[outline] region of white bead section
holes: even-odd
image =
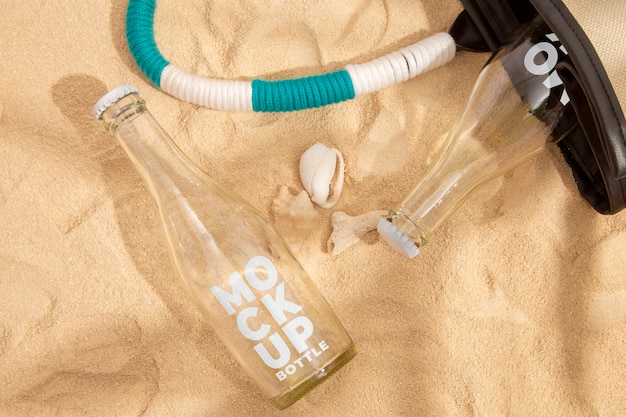
[[[188,73],[172,64],[168,64],[164,69],[161,75],[160,86],[163,91],[175,97],[187,102],[217,110],[234,111],[253,111],[252,98],[252,84],[248,81],[238,81],[214,79],[202,77],[197,75]]]
[[[454,40],[448,33],[442,32],[433,35],[412,45],[386,55],[369,62],[361,64],[351,64],[345,67],[352,80],[356,96],[371,93],[396,83],[402,82],[443,65],[452,60],[456,52],[456,45]]]

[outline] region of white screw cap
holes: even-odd
[[[382,238],[394,248],[408,258],[415,258],[419,253],[419,248],[411,239],[396,226],[382,217],[378,223],[377,230]]]
[[[94,107],[94,113],[95,117],[99,120],[104,112],[113,104],[122,98],[128,95],[133,94],[138,94],[138,90],[131,85],[126,84],[117,87],[113,89],[100,98],[97,102]]]

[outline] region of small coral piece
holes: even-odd
[[[289,192],[288,187],[283,185],[280,190],[278,196],[273,200],[272,209],[274,216],[274,226],[294,253],[299,251],[304,241],[310,233],[313,227],[318,214],[315,209],[306,191],[302,191],[298,194],[294,195]]]
[[[370,231],[375,230],[381,217],[386,215],[389,211],[377,210],[353,217],[341,211],[333,213],[331,220],[333,231],[327,243],[327,249],[334,257],[360,241],[363,236]]]
[[[324,208],[330,208],[338,202],[342,191],[344,178],[344,160],[342,154],[336,149],[331,149],[320,143],[315,143],[302,154],[300,161],[300,176],[303,186],[310,196],[312,201]]]

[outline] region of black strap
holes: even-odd
[[[465,10],[456,20],[450,31],[460,48],[472,51],[485,52],[489,51],[494,52],[513,38],[521,25],[530,21],[537,16],[537,12],[528,1],[512,0],[461,0]]]

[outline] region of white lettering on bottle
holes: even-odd
[[[302,307],[294,303],[285,300],[285,284],[281,283],[276,288],[275,296],[273,299],[270,294],[267,294],[261,298],[261,300],[272,316],[278,325],[283,325],[288,319],[284,312],[286,311],[295,314],[299,312],[302,308]]]
[[[319,343],[319,346],[322,351],[323,352],[329,349],[329,347],[326,342],[327,341],[323,340]]]
[[[313,324],[306,316],[298,316],[283,327],[283,330],[289,339],[293,346],[297,349],[298,353],[302,353],[308,349],[306,342],[313,333]]]
[[[559,59],[559,53],[556,47],[551,43],[547,42],[541,42],[534,45],[529,49],[524,58],[524,66],[530,73],[537,76],[544,75],[548,75],[543,84],[548,90],[564,84],[555,68]],[[564,90],[559,101],[564,105],[568,104],[570,100],[569,96],[566,90]],[[545,35],[553,43],[558,43],[560,39],[553,33]],[[562,44],[559,48],[563,54],[568,55],[567,51]]]
[[[266,365],[274,369],[278,369],[285,366],[289,361],[291,354],[290,349],[278,333],[273,333],[269,338],[269,340],[273,345],[278,354],[278,358],[272,357],[265,346],[262,342],[254,346],[254,348]]]
[[[260,291],[270,290],[276,284],[278,275],[277,271],[273,263],[267,258],[260,256],[256,256],[249,260],[245,269],[245,275],[247,280],[252,287]],[[267,276],[263,280],[258,273],[258,268],[262,268],[265,272]]]
[[[299,369],[304,367],[305,363],[304,358],[309,363],[313,362],[316,358],[320,356],[326,351],[330,349],[330,348],[326,341],[323,340],[318,343],[317,347],[320,349],[318,351],[315,346],[309,350],[304,354],[295,360],[291,363],[287,365],[281,370],[275,373],[276,378],[280,381],[286,380],[288,376],[295,374]],[[314,363],[314,367],[317,367],[317,366]]]
[[[527,53],[524,59],[524,64],[527,70],[534,75],[543,75],[547,74],[553,70],[557,64],[559,55],[557,49],[551,44],[547,42],[540,42],[542,43],[535,44]],[[546,60],[542,63],[537,64],[537,57],[540,56]]]
[[[216,286],[211,287],[211,291],[229,316],[237,313],[236,324],[239,331],[247,340],[258,342],[253,348],[265,365],[279,371],[275,374],[278,380],[282,381],[315,360],[329,348],[325,341],[320,341],[316,347],[310,347],[307,343],[314,333],[314,324],[306,315],[295,315],[302,312],[303,307],[285,298],[286,286],[284,282],[279,282],[279,274],[274,264],[269,259],[262,256],[255,256],[248,261],[243,272],[245,281],[237,271],[230,274],[230,291]],[[258,306],[244,306],[244,300],[249,303],[257,299],[252,290],[267,292],[260,297],[260,301],[268,314],[262,314]],[[292,361],[292,350],[291,345],[300,356]],[[275,323],[266,323],[270,316]],[[273,293],[268,292],[273,289]]]
[[[231,303],[241,307],[242,303],[241,295],[249,302],[254,301],[255,297],[250,288],[245,283],[241,275],[235,272],[230,275],[231,289],[230,293],[219,287],[214,286],[210,289],[214,295],[229,315],[235,314],[235,310],[232,306]]]
[[[270,330],[270,326],[267,324],[261,324],[258,330],[254,331],[249,326],[247,320],[252,317],[256,317],[258,313],[258,307],[248,307],[240,312],[237,317],[237,324],[240,331],[247,339],[256,341],[261,340],[266,337]]]

